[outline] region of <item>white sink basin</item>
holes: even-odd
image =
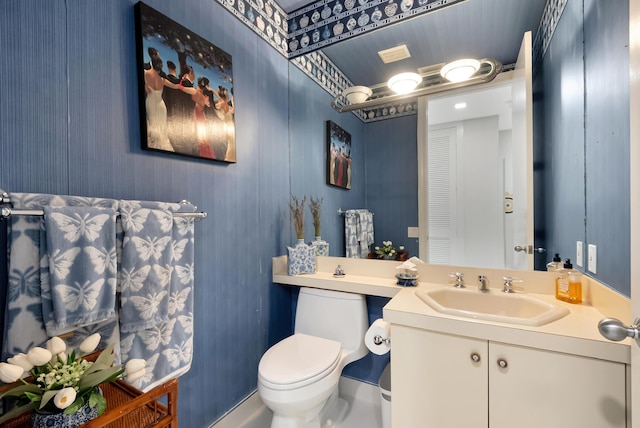
[[[442,313],[477,319],[533,326],[540,326],[564,317],[571,312],[566,307],[543,301],[534,297],[519,293],[504,293],[499,290],[492,290],[488,292],[481,292],[475,288],[465,289],[460,289],[452,287],[427,290],[419,289],[415,291],[417,297],[437,311]]]

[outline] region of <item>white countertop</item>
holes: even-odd
[[[273,259],[273,283],[312,287],[377,296],[390,297],[390,302],[383,308],[384,320],[390,323],[451,334],[583,356],[630,364],[630,338],[620,342],[612,342],[601,336],[597,328],[598,322],[605,317],[619,317],[624,322],[630,304],[626,298],[606,290],[600,290],[594,281],[588,281],[583,285],[587,303],[576,305],[556,300],[554,296],[553,276],[546,272],[497,271],[490,269],[468,269],[470,275],[480,271],[489,276],[491,289],[499,292],[502,275],[525,277],[525,281],[520,291],[542,300],[569,308],[570,314],[560,319],[542,326],[527,326],[480,320],[440,313],[415,296],[415,290],[447,286],[449,272],[457,268],[446,266],[424,265],[419,269],[420,277],[436,282],[419,282],[418,287],[402,287],[395,284],[396,267],[400,262],[373,260],[349,259],[334,257],[318,257],[316,273],[293,276],[287,275],[286,255]],[[333,271],[339,263],[347,274],[341,278],[334,278]],[[596,309],[601,305],[592,304],[604,300],[601,306],[607,311],[606,315]],[[612,308],[620,308],[618,313],[611,313]]]

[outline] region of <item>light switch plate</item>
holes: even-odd
[[[576,246],[576,265],[580,267],[583,267],[583,259],[584,261],[583,254],[583,242],[581,241],[577,241]]]
[[[588,244],[588,270],[593,273],[595,274],[596,272],[597,258],[597,249],[596,245],[592,244]]]
[[[418,238],[419,236],[419,228],[417,227],[408,227],[408,238]]]

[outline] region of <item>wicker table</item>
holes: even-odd
[[[118,428],[130,428],[165,427],[178,428],[177,413],[178,379],[173,379],[145,393],[121,380],[100,385],[107,402],[107,407],[105,412],[97,418],[80,426],[79,428],[97,428],[101,427]],[[30,412],[27,412],[3,424],[3,428],[20,428],[29,426]],[[166,405],[161,404],[158,399],[166,395]]]

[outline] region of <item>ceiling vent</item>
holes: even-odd
[[[382,60],[385,64],[394,62],[411,57],[411,55],[406,45],[405,44],[392,48],[380,51],[378,53]]]

